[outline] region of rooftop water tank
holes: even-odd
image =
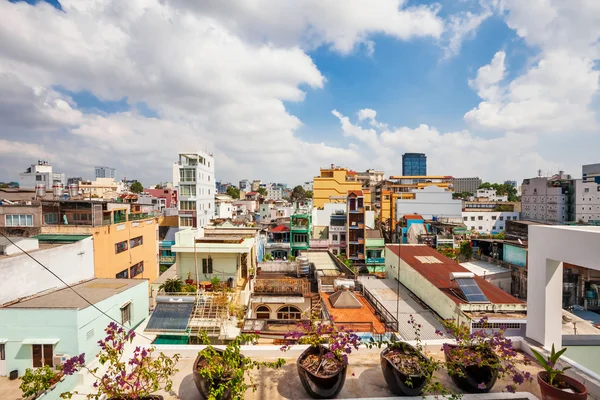
[[[70,197],[74,197],[78,195],[79,190],[79,186],[78,183],[72,183],[68,185],[68,189],[69,195]]]
[[[55,182],[52,187],[53,191],[53,195],[56,197],[58,197],[62,196],[64,188],[64,186],[62,183],[58,182]]]
[[[300,256],[296,258],[297,266],[297,275],[300,276],[308,276],[310,273],[310,269],[308,257],[304,256]]]
[[[46,193],[46,188],[45,184],[37,184],[35,187],[35,191],[36,197],[44,197]]]

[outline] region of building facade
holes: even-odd
[[[353,261],[353,262],[362,264],[365,263],[366,256],[365,235],[366,228],[365,219],[365,207],[363,193],[361,190],[348,192],[346,213],[347,217],[347,245],[346,252],[347,258]]]
[[[518,212],[470,211],[463,211],[462,214],[463,222],[471,232],[476,232],[482,234],[498,234],[504,232],[506,228],[506,221],[514,221],[519,220],[520,213]]]
[[[96,166],[95,169],[95,178],[107,178],[116,179],[116,169],[114,168],[102,166]]]
[[[595,223],[600,222],[600,178],[597,183],[594,179],[588,179],[588,181],[584,181],[579,179],[574,181],[574,207],[574,219],[576,222],[591,223]]]
[[[281,186],[275,184],[271,184],[267,186],[267,200],[280,200],[283,198],[283,194],[284,188]]]
[[[487,199],[488,202],[507,202],[508,200],[508,195],[497,195],[497,191],[494,189],[478,189],[475,194],[475,196],[479,199]]]
[[[212,154],[205,152],[199,152],[195,153],[180,153],[178,162],[173,165],[173,182],[178,188],[179,228],[193,227],[203,227],[209,224],[214,217],[215,211],[215,199],[214,158]]]
[[[426,155],[423,153],[406,153],[402,155],[402,174],[405,176],[423,176],[427,175],[426,159]]]
[[[456,193],[470,193],[475,194],[479,188],[481,186],[482,182],[481,178],[477,177],[469,177],[465,178],[452,178],[453,191]]]
[[[325,203],[335,202],[340,203],[346,203],[346,196],[349,191],[362,189],[362,183],[357,178],[357,173],[344,168],[332,166],[331,167],[320,170],[320,176],[314,178],[313,183],[313,206],[319,208],[323,208]]]
[[[377,171],[373,169],[369,169],[365,171],[357,173],[357,178],[362,184],[364,188],[369,188],[384,180],[384,171]]]
[[[310,241],[312,233],[312,215],[308,213],[304,214],[293,214],[290,218],[290,248],[292,256],[296,257],[300,251],[308,250],[310,247]]]
[[[561,173],[550,178],[544,177],[537,177],[524,180],[522,186],[522,198],[521,219],[551,223],[565,223],[573,220],[574,218],[571,199],[573,191],[573,179],[568,175]]]
[[[147,188],[149,189],[144,189],[144,193],[145,192],[158,199],[162,208],[177,208],[177,190],[173,188],[169,188],[153,189]]]
[[[251,185],[249,180],[245,179],[244,179],[239,182],[239,190],[242,192],[250,191],[251,189]]]
[[[407,214],[416,214],[420,215],[426,220],[430,220],[435,217],[440,218],[453,218],[462,219],[462,200],[452,198],[452,192],[447,191],[442,188],[435,186],[430,186],[419,190],[413,190],[413,196],[410,198],[398,198],[396,201],[395,214],[397,217]]]
[[[54,183],[59,183],[63,185],[63,188],[66,184],[66,178],[64,173],[54,173],[52,166],[48,161],[38,160],[37,164],[32,164],[26,171],[19,174],[19,188],[24,189],[34,189],[38,185],[44,185],[47,190],[51,190]]]
[[[583,182],[588,182],[593,181],[597,183],[600,183],[600,163],[584,165],[582,165],[582,176]]]

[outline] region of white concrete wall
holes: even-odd
[[[199,252],[195,255],[197,256],[196,264],[194,262],[194,253],[177,253],[177,275],[184,280],[190,278],[196,282],[196,267],[197,265],[198,277],[198,281],[209,281],[215,277],[219,278],[222,282],[226,282],[231,277],[236,282],[241,276],[238,267],[240,256],[238,253],[203,253]],[[210,256],[212,258],[213,274],[206,274],[202,273],[202,259],[206,259]]]
[[[562,345],[562,337],[561,333],[562,323],[562,261],[595,270],[600,270],[600,227],[578,226],[546,226],[538,225],[529,227],[528,258],[528,273],[527,288],[528,292],[527,307],[527,336],[541,344],[544,348],[549,349],[553,344],[559,349]]]
[[[584,183],[583,181],[579,179],[575,181],[575,200],[574,198],[575,221],[581,221],[585,222],[597,220],[600,220],[600,185],[593,181]]]
[[[299,309],[304,315],[309,316],[310,312],[311,304],[311,300],[308,298],[303,298],[299,297],[298,299],[303,299],[305,303],[268,303],[264,304],[255,302],[253,301],[251,304],[251,318],[256,318],[256,311],[259,306],[267,306],[270,310],[270,319],[277,320],[277,312],[281,307],[288,306],[293,306]],[[254,294],[255,298],[260,296],[260,294]]]
[[[426,219],[431,219],[434,215],[441,218],[448,217],[456,217],[460,218],[462,213],[462,200],[456,200],[452,199],[452,193],[436,186],[428,186],[421,190],[415,190],[415,199],[398,199],[396,202],[396,214],[398,219],[407,214],[417,214],[421,215]]]
[[[529,184],[522,184],[522,201],[521,218],[525,220],[548,221],[559,222],[566,222],[568,215],[568,209],[567,205],[568,195],[563,195],[561,187],[547,187],[548,178],[542,177],[529,179]]]
[[[216,203],[215,208],[216,206],[215,218],[223,218],[221,219],[233,218],[233,206],[231,202],[219,202],[221,203]]]
[[[51,289],[65,287],[62,283],[25,254],[11,257],[0,257],[0,305],[5,303]],[[94,278],[94,263],[93,242],[91,236],[78,242],[32,252],[32,256],[66,282],[70,284]]]
[[[315,208],[312,212],[312,224],[319,226],[329,226],[330,220],[331,215],[335,213],[335,211],[341,211],[346,212],[346,203],[325,203],[323,209],[321,210]]]
[[[499,233],[505,230],[507,220],[519,220],[520,214],[519,212],[495,212],[491,211],[487,212],[483,211],[463,211],[462,214],[463,222],[469,230],[485,234],[489,234],[493,231]]]
[[[37,239],[31,238],[11,237],[11,241],[15,243],[16,245],[13,244],[4,238],[0,239],[0,241],[4,244],[0,244],[2,252],[5,256],[10,256],[23,254],[22,250],[29,252],[39,249],[39,244]],[[1,218],[5,216],[0,216]]]

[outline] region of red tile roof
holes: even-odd
[[[363,196],[363,194],[362,190],[349,190],[348,193],[348,195],[353,194],[351,195],[359,196]]]
[[[348,170],[347,173],[347,175],[357,175],[357,172],[352,170]]]
[[[287,232],[291,230],[287,227],[288,226],[283,225],[279,225],[276,227],[271,229],[270,232]]]
[[[246,196],[251,195],[256,195],[260,193],[253,191],[252,192],[248,192],[247,191]]]
[[[457,289],[456,285],[450,281],[450,272],[471,272],[459,264],[441,254],[434,249],[426,245],[391,245],[387,244],[387,249],[397,255],[417,272],[443,292],[457,304],[468,303],[452,292],[451,288]],[[474,278],[484,294],[491,303],[496,304],[522,304],[523,302],[485,280],[475,275]],[[423,262],[416,257],[434,257],[440,262],[432,263]]]
[[[345,327],[356,332],[366,332],[370,330],[376,334],[383,334],[386,332],[385,327],[378,317],[375,309],[363,295],[357,292],[352,292],[355,296],[362,304],[363,308],[334,308],[329,300],[330,293],[321,292],[320,294],[323,300],[323,304],[326,306],[329,313],[334,319],[335,323],[343,327],[345,322]]]

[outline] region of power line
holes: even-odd
[[[74,289],[72,286],[67,283],[56,274],[44,265],[29,253],[23,249],[18,245],[11,239],[0,230],[0,234],[9,241],[9,242],[26,255],[55,277],[68,288],[72,290],[73,292],[87,303],[98,311],[105,316],[122,327],[128,330],[133,330],[126,327],[120,322],[115,319],[99,308]],[[135,333],[138,335],[152,343],[152,339],[148,338],[142,334]]]

